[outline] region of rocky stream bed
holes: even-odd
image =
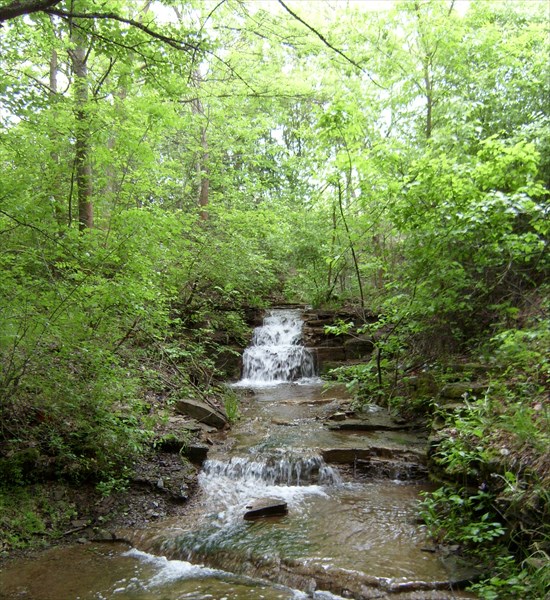
[[[320,369],[336,360],[354,360],[370,350],[366,340],[339,342],[323,334],[324,319],[318,315],[301,331],[274,332],[259,363],[269,363],[248,373],[248,381],[235,388],[240,397],[241,419],[228,431],[223,414],[214,407],[195,402],[181,403],[159,433],[156,449],[138,465],[130,489],[107,498],[80,503],[81,512],[63,538],[71,544],[5,563],[0,570],[0,599],[50,600],[101,598],[137,599],[186,598],[356,598],[440,599],[473,597],[460,590],[475,573],[449,550],[432,547],[416,515],[420,491],[431,489],[427,480],[428,432],[416,423],[393,419],[385,410],[374,406],[360,412],[353,411],[346,389],[340,384],[327,385],[308,367],[282,364],[272,346],[285,345],[285,361],[303,360],[303,351],[294,348],[302,338],[313,347],[310,356]],[[303,316],[286,310],[286,330],[296,326]],[[269,374],[280,371],[280,380],[272,381]],[[256,345],[262,345],[262,332],[256,334]]]

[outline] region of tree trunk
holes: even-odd
[[[193,113],[200,119],[205,121],[200,130],[200,143],[201,149],[197,158],[196,166],[198,185],[198,197],[199,213],[201,221],[206,221],[208,217],[207,207],[209,203],[209,187],[210,183],[209,176],[209,168],[208,164],[209,158],[209,152],[207,135],[208,119],[203,105],[200,98],[197,90],[197,98],[193,101],[192,106]],[[202,79],[197,72],[194,83],[198,90]]]
[[[361,314],[363,322],[366,322],[366,316],[365,301],[361,275],[359,268],[359,264],[351,234],[345,215],[343,204],[343,194],[340,179],[337,183],[339,208],[343,224],[347,235],[349,247],[352,255],[353,263],[360,295],[361,307]]]
[[[422,61],[424,85],[424,94],[426,102],[426,108],[425,135],[427,140],[432,136],[433,121],[433,115],[432,117],[434,103],[433,92],[433,82],[431,76],[433,62],[433,58],[436,53],[438,45],[436,41],[434,48],[430,49],[424,33],[425,28],[421,8],[418,2],[414,2],[414,9],[418,25],[419,45],[419,49],[422,55]]]
[[[84,45],[85,40],[81,34],[74,30],[71,37],[75,45],[74,49],[70,52],[74,77],[75,101],[75,116],[76,120],[75,131],[75,164],[78,202],[79,227],[81,231],[93,227],[92,180],[92,174],[90,158],[90,122],[88,102],[88,74],[86,61],[87,57],[86,49]]]
[[[210,185],[209,175],[208,158],[209,160],[208,143],[206,135],[206,125],[201,130],[201,137],[202,155],[198,162],[199,182],[199,196],[200,216],[201,220],[208,220],[208,213],[206,209],[209,202],[209,183]]]
[[[334,285],[332,279],[334,255],[336,242],[337,225],[336,212],[336,207],[333,203],[332,210],[332,229],[330,251],[330,261],[328,267],[326,287],[325,302],[329,303],[334,289]],[[336,276],[335,279],[336,282]]]
[[[59,192],[57,179],[59,163],[59,154],[55,148],[59,137],[57,132],[52,128],[49,135],[52,146],[50,153],[54,171],[51,183],[51,197],[53,204],[53,208],[55,217],[60,234],[64,225],[63,221],[62,200]],[[57,51],[53,48],[50,58],[49,81],[49,96],[51,108],[55,111],[55,105],[57,101],[58,85],[58,56]],[[55,112],[54,113],[54,122],[55,120]]]
[[[432,117],[433,101],[432,82],[430,76],[430,65],[427,58],[424,64],[424,82],[425,86],[426,108],[426,119],[425,130],[426,138],[429,139],[432,133]]]

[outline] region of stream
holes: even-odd
[[[451,563],[442,561],[435,552],[426,551],[430,545],[416,515],[420,491],[430,489],[428,484],[406,475],[412,471],[402,462],[384,462],[383,477],[359,468],[357,461],[345,459],[329,461],[329,457],[368,453],[383,457],[396,449],[409,457],[423,454],[425,440],[407,431],[349,431],[326,428],[326,420],[348,399],[343,386],[327,386],[316,375],[314,354],[301,345],[301,314],[299,310],[275,309],[268,314],[243,355],[243,379],[233,387],[241,396],[241,416],[222,445],[212,448],[199,476],[200,490],[185,519],[168,519],[151,525],[147,530],[122,532],[134,545],[92,543],[52,549],[32,559],[20,560],[0,572],[0,599],[65,600],[173,600],[314,599],[349,598],[445,599],[473,597],[449,585],[463,576]],[[277,515],[244,519],[246,513],[256,507],[276,506]]]

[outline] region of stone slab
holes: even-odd
[[[175,406],[175,410],[181,414],[184,414],[193,418],[202,423],[221,429],[228,423],[227,417],[219,410],[215,409],[204,402],[190,398],[177,400]]]
[[[252,502],[246,506],[246,511],[243,517],[246,520],[255,520],[260,518],[276,516],[285,516],[288,512],[288,508],[287,504],[284,500],[277,498],[262,498]]]
[[[330,430],[337,431],[409,431],[414,430],[418,427],[413,423],[399,423],[384,415],[373,415],[366,418],[358,418],[350,419],[345,417],[326,424]]]

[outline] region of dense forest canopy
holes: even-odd
[[[6,0],[0,3],[0,272],[0,477],[23,484],[37,468],[42,475],[115,481],[148,436],[146,389],[169,394],[205,392],[216,378],[216,359],[224,343],[245,341],[244,310],[283,301],[357,309],[356,326],[367,311],[381,315],[376,384],[383,384],[382,368],[393,372],[454,354],[473,352],[497,361],[518,387],[507,396],[513,405],[536,406],[549,375],[545,352],[549,340],[547,307],[550,159],[549,5],[543,0],[404,0],[392,2],[222,1]],[[349,375],[368,386],[372,368]]]

